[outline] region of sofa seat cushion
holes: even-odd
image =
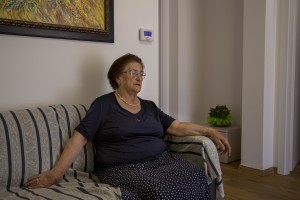
[[[6,200],[19,199],[46,199],[50,200],[54,199],[56,200],[60,199],[67,200],[92,200],[96,199],[111,200],[117,200],[121,199],[121,193],[119,188],[115,188],[108,185],[100,183],[97,178],[91,174],[74,170],[70,168],[63,178],[59,183],[54,185],[49,188],[33,189],[29,189],[17,187],[12,187],[7,191],[0,191],[0,199]]]

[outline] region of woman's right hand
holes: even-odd
[[[83,135],[76,131],[75,132],[71,138],[70,138],[65,146],[63,151],[59,159],[51,170],[43,172],[43,173],[30,177],[24,185],[25,187],[30,188],[46,188],[58,182],[68,169],[71,164],[79,153],[83,147],[87,142],[87,140]]]
[[[28,179],[24,186],[27,188],[31,189],[40,188],[47,188],[56,183],[60,180],[60,177],[57,177],[54,169],[48,171],[46,171],[40,174],[36,175],[33,176]]]

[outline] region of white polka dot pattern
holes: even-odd
[[[168,152],[164,152],[161,156],[153,160],[119,166],[112,167],[96,172],[100,182],[109,184],[113,186],[121,188],[121,196],[123,200],[151,200],[155,199],[166,200],[206,200],[211,199],[208,187],[207,178],[203,170],[190,162],[185,160],[178,155]]]

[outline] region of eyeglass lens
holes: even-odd
[[[140,73],[136,70],[130,70],[129,73],[131,76],[136,77],[139,75],[143,78],[145,78],[146,74],[144,72],[140,72]]]

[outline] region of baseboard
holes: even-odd
[[[243,166],[244,165],[239,165],[239,166],[238,170],[242,172],[250,173],[261,176],[266,176],[272,174],[277,174],[277,169],[276,167],[272,167],[262,170],[257,169],[249,167]]]

